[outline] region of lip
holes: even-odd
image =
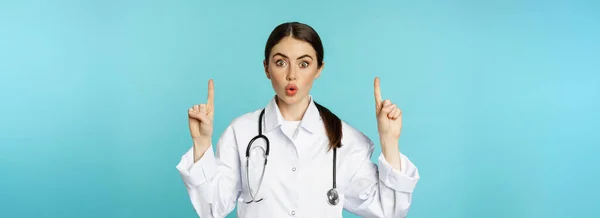
[[[295,95],[298,90],[298,87],[294,84],[289,84],[285,87],[286,93],[288,96],[292,96]]]

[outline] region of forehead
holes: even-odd
[[[273,47],[271,51],[271,56],[277,53],[281,53],[291,58],[298,57],[307,54],[313,57],[316,57],[316,52],[310,43],[292,38],[293,37],[286,37]]]

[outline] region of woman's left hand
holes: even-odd
[[[383,101],[381,95],[380,86],[380,82],[378,77],[376,77],[374,83],[374,91],[376,107],[376,115],[378,126],[378,131],[380,138],[382,146],[397,146],[401,131],[402,127],[402,111],[394,104],[389,100]]]

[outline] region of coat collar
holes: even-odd
[[[321,117],[319,112],[311,95],[309,95],[309,105],[303,116],[299,126],[313,134],[321,124]],[[268,132],[272,130],[277,127],[280,127],[284,120],[282,115],[276,102],[276,95],[270,101],[265,110],[265,132]]]

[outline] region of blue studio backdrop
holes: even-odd
[[[263,51],[268,34],[278,24],[288,21],[299,21],[314,26],[324,41],[326,67],[311,93],[323,104],[378,143],[374,113],[373,77],[380,76],[383,98],[394,100],[404,111],[404,124],[399,148],[419,167],[422,178],[416,188],[409,217],[479,218],[522,217],[599,217],[598,206],[600,168],[598,128],[600,105],[600,2],[591,0],[565,1],[368,1],[199,1],[65,1],[35,1],[1,0],[0,5],[0,217],[192,217],[196,216],[175,166],[191,144],[187,124],[187,107],[206,101],[207,79],[215,79],[216,120],[214,142],[234,117],[265,106],[274,92],[262,69]],[[381,150],[377,145],[373,162]],[[356,217],[345,211],[343,217]]]

